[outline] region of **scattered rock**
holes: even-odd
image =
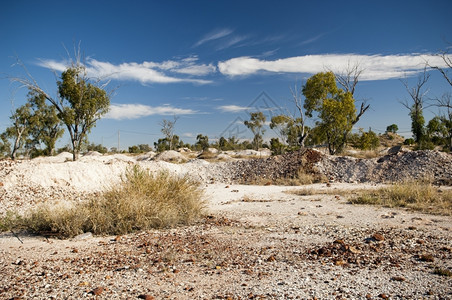
[[[150,300],[155,300],[155,298],[153,296],[145,294],[140,295],[138,297],[139,299]]]
[[[96,296],[97,296],[103,293],[104,292],[104,288],[102,287],[98,287],[94,289],[91,292],[91,294],[95,295]]]
[[[396,281],[402,282],[407,280],[406,279],[406,278],[402,276],[395,276],[391,278],[391,280]]]
[[[372,237],[374,241],[380,242],[385,240],[384,236],[378,233],[375,233]]]
[[[91,232],[85,232],[87,233],[80,234],[74,237],[73,240],[77,241],[82,240],[89,239],[87,238],[92,238],[92,236],[93,236]]]

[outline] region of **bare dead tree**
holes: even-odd
[[[452,56],[449,52],[450,47],[447,51],[441,51],[436,55],[438,56],[442,59],[445,65],[445,67],[441,67],[436,65],[432,65],[428,62],[427,61],[427,65],[431,68],[439,71],[450,85],[452,86],[452,78],[449,72],[452,68]]]
[[[356,87],[359,81],[360,76],[361,76],[365,69],[360,66],[359,62],[352,63],[348,60],[347,67],[343,71],[335,73],[336,80],[343,89],[347,92],[351,93],[354,98],[355,94]],[[356,116],[354,120],[352,121],[352,125],[354,125],[359,121],[362,116],[371,106],[365,102],[367,101],[362,101],[359,111]]]
[[[336,79],[339,84],[344,88],[346,92],[350,92],[353,96],[354,95],[356,86],[359,82],[359,78],[364,70],[365,69],[361,68],[359,63],[357,63],[351,64],[350,61],[349,61],[346,69],[342,72],[338,72],[336,75]]]
[[[424,67],[424,72],[419,76],[416,84],[410,87],[407,80],[401,80],[407,91],[412,101],[404,100],[399,102],[410,111],[410,116],[412,120],[412,131],[414,135],[416,142],[420,142],[424,134],[424,125],[425,121],[423,115],[423,111],[426,100],[426,96],[429,90],[424,87],[431,75],[427,73],[427,69]]]
[[[302,86],[298,87],[297,86],[295,83],[294,88],[290,88],[292,96],[292,100],[297,110],[298,114],[293,117],[294,121],[299,121],[294,123],[299,125],[298,126],[298,143],[301,149],[303,149],[305,141],[309,134],[307,130],[306,129],[305,122],[306,124],[306,118],[304,113],[303,108],[304,103],[302,95]]]
[[[172,121],[165,119],[160,122],[161,130],[161,131],[165,136],[169,144],[169,150],[173,150],[173,143],[174,131],[175,125],[179,117],[178,117],[174,115],[173,117],[173,121]]]

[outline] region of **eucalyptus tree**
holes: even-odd
[[[58,118],[63,122],[67,129],[70,136],[73,156],[73,160],[77,160],[83,143],[89,133],[99,119],[108,112],[110,104],[110,94],[105,91],[106,85],[100,84],[100,80],[93,79],[88,77],[88,71],[85,65],[80,62],[80,55],[78,55],[77,60],[70,65],[61,75],[57,83],[57,96],[52,96],[42,88],[32,76],[26,71],[28,77],[12,78],[12,80],[21,84],[37,95],[37,97],[43,97],[56,109]]]
[[[325,134],[330,154],[335,154],[341,152],[345,146],[349,134],[354,124],[358,122],[360,118],[369,107],[369,105],[361,107],[359,113],[357,113],[352,92],[337,87],[336,76],[331,72],[323,72],[316,74],[309,78],[303,88],[303,94],[305,98],[304,108],[308,117],[313,117],[313,112],[317,113],[319,120],[316,124],[324,135]]]
[[[263,141],[263,135],[265,131],[263,127],[265,123],[266,119],[265,115],[261,112],[252,112],[254,113],[250,113],[250,120],[248,120],[244,121],[244,125],[248,127],[252,132],[254,136],[253,139],[253,144],[255,151],[259,150],[259,148]]]

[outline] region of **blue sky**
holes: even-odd
[[[372,106],[356,126],[382,133],[389,124],[396,123],[404,136],[411,136],[408,112],[399,102],[409,98],[400,78],[413,86],[425,60],[437,62],[432,54],[445,49],[452,43],[452,1],[230,1],[3,1],[0,5],[0,78],[25,75],[23,69],[14,64],[18,56],[39,84],[51,94],[56,95],[55,75],[52,71],[61,72],[67,63],[68,55],[80,41],[90,75],[110,79],[109,88],[115,89],[110,113],[97,123],[89,136],[89,141],[111,147],[117,147],[119,130],[122,149],[134,144],[152,144],[161,136],[159,123],[164,119],[171,119],[177,114],[176,132],[185,142],[194,143],[197,134],[209,135],[210,140],[236,132],[243,137],[252,137],[239,122],[248,118],[247,113],[261,109],[269,116],[279,111],[292,110],[290,88],[296,84],[300,85],[313,74],[329,69],[338,72],[357,61],[364,70],[354,98],[366,101]],[[17,107],[25,102],[26,92],[3,78],[0,82],[0,132],[8,126],[12,107]],[[434,98],[451,89],[437,72],[431,72],[428,96]],[[437,113],[436,109],[430,108],[425,111],[427,120]],[[69,143],[67,135],[60,141],[59,145]],[[276,135],[268,128],[266,138]]]

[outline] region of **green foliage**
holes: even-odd
[[[432,119],[428,122],[426,129],[426,135],[433,145],[444,146],[444,150],[450,149],[450,144],[452,132],[452,121],[448,120],[446,117],[442,116],[442,117],[437,116]]]
[[[423,115],[423,111],[418,109],[414,104],[410,112],[410,116],[412,121],[412,125],[411,125],[414,138],[415,142],[420,143],[424,137],[425,133],[424,126],[425,124],[425,120]]]
[[[175,115],[173,121],[172,121],[165,119],[160,123],[161,127],[161,132],[164,134],[165,138],[161,141],[165,140],[168,145],[169,149],[164,149],[167,150],[172,150],[177,149],[178,144],[176,143],[179,141],[175,141],[174,138],[175,134],[174,133],[175,125],[178,119]]]
[[[311,146],[321,145],[325,143],[326,143],[327,140],[325,132],[323,131],[321,127],[315,127],[309,130],[309,134],[306,143],[306,145]]]
[[[244,125],[248,127],[252,132],[254,136],[253,141],[253,145],[255,150],[259,150],[260,147],[263,141],[263,135],[265,131],[263,127],[265,123],[266,119],[265,115],[261,112],[253,112],[255,113],[250,113],[250,120],[245,120]]]
[[[415,143],[414,139],[412,138],[407,138],[409,139],[405,139],[404,144],[405,145],[414,145]]]
[[[66,126],[69,132],[71,139],[73,154],[73,159],[76,160],[80,152],[83,140],[101,117],[108,112],[110,101],[109,96],[104,89],[93,84],[86,77],[86,71],[84,65],[78,64],[72,66],[62,73],[61,80],[57,82],[59,97],[59,101],[51,100],[52,103],[58,111],[58,116]]]
[[[57,140],[62,137],[64,131],[61,127],[61,121],[58,117],[56,108],[51,105],[47,105],[45,96],[41,93],[38,93],[32,90],[29,94],[29,103],[31,103],[35,120],[34,127],[30,133],[35,144],[45,144],[45,149],[41,152],[45,155],[53,155],[55,151],[55,145]]]
[[[347,137],[357,119],[356,114],[356,110],[352,94],[337,87],[335,75],[331,72],[317,74],[308,79],[303,89],[303,93],[306,98],[304,106],[307,116],[312,117],[313,111],[317,112],[321,121],[317,122],[317,126],[325,134],[330,154],[335,154],[342,151],[347,141]]]
[[[108,149],[102,145],[100,144],[91,143],[87,145],[86,146],[86,150],[89,151],[96,151],[102,154],[104,154],[108,152]]]
[[[99,197],[94,197],[88,201],[78,202],[72,205],[45,205],[29,212],[24,219],[14,225],[7,225],[12,228],[20,225],[32,232],[52,232],[64,237],[71,237],[88,231],[98,235],[116,235],[154,228],[163,228],[192,223],[202,215],[205,205],[203,198],[203,192],[199,183],[187,177],[178,177],[165,172],[154,175],[149,172],[135,166],[128,169],[121,184],[104,193]]]
[[[35,118],[32,118],[31,103],[27,103],[22,106],[16,109],[10,118],[12,125],[5,130],[4,135],[5,139],[12,139],[13,141],[11,153],[11,159],[15,160],[18,151],[26,144],[31,144],[32,141],[30,140],[29,135],[34,125]]]
[[[10,151],[10,147],[11,147],[10,143],[6,135],[6,133],[2,133],[1,135],[0,133],[0,158],[2,158],[8,155],[9,155]]]
[[[137,154],[140,153],[146,153],[152,150],[150,146],[147,144],[141,144],[139,145],[134,145],[128,148],[128,152],[131,153]]]
[[[195,145],[196,149],[201,150],[207,150],[205,149],[209,148],[209,140],[208,136],[205,136],[201,134],[198,134],[196,138],[197,141]]]
[[[387,125],[386,132],[387,133],[392,133],[396,134],[398,130],[398,126],[396,124],[392,124],[388,126]]]
[[[306,133],[309,129],[308,127],[304,127],[304,132],[303,129],[303,118],[294,118],[290,116],[284,115],[273,116],[271,120],[270,128],[276,130],[276,131],[283,141],[287,145],[289,149],[295,149],[299,148],[306,135]]]
[[[353,147],[358,148],[362,150],[374,150],[380,145],[380,141],[378,136],[376,133],[369,129],[369,132],[364,132],[361,128],[359,129],[360,133],[361,134],[355,134],[352,139],[351,137]]]
[[[284,153],[284,149],[286,148],[284,144],[282,144],[279,140],[279,138],[271,138],[270,145],[270,149],[272,153],[272,155],[279,155]]]
[[[173,135],[172,138],[172,142],[171,144],[167,138],[162,138],[157,140],[159,141],[155,142],[154,143],[154,147],[156,151],[160,153],[161,152],[166,151],[171,149],[171,147],[174,149],[178,149],[186,146],[183,142],[179,137],[178,135]],[[142,150],[139,144],[138,147],[142,152],[144,148]],[[149,152],[150,150],[149,151],[145,151],[145,152]]]

